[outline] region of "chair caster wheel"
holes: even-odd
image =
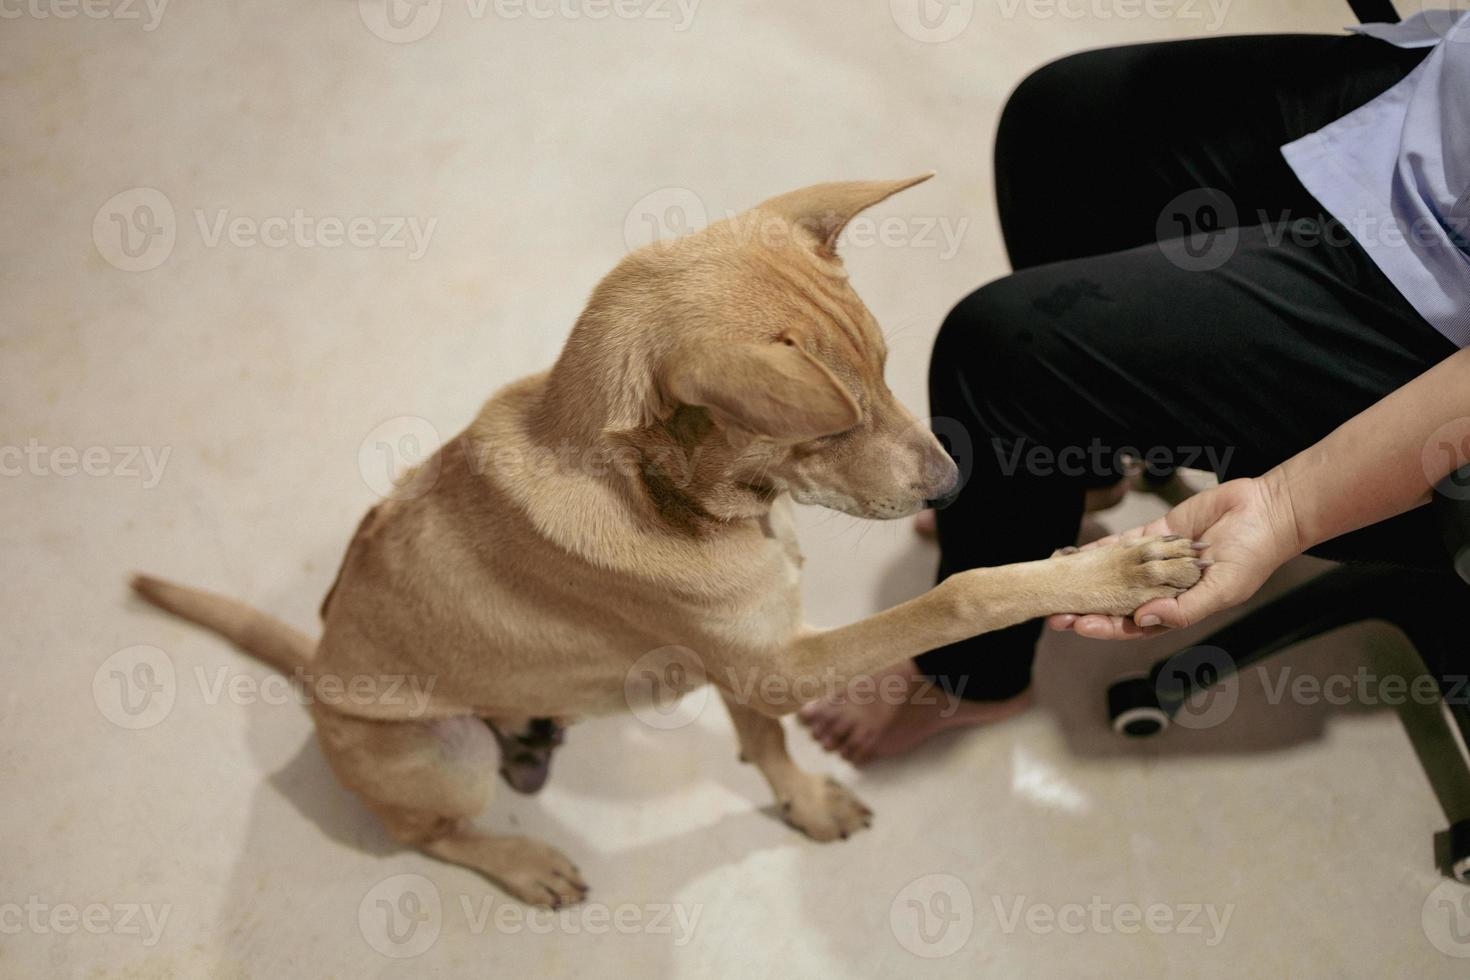
[[[1449,869],[1452,877],[1464,884],[1470,885],[1470,818],[1453,824],[1449,830],[1450,842]]]
[[[1154,683],[1146,675],[1121,679],[1110,685],[1107,694],[1108,709],[1113,730],[1120,735],[1136,738],[1153,737],[1165,730],[1170,724],[1170,715],[1161,707]]]

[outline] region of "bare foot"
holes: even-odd
[[[1130,478],[1126,477],[1111,486],[1089,489],[1085,493],[1084,513],[1093,513],[1112,508],[1122,502],[1131,487]]]
[[[870,677],[854,679],[845,692],[810,702],[798,711],[798,718],[826,750],[838,753],[857,766],[910,751],[932,736],[952,728],[978,726],[999,721],[1023,711],[1032,702],[1029,690],[1005,702],[968,701],[950,696],[919,673],[914,661],[907,660]]]

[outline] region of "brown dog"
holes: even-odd
[[[789,823],[818,841],[845,837],[869,822],[868,809],[841,784],[796,768],[786,751],[779,716],[854,677],[982,632],[1058,612],[1128,613],[1152,598],[1176,595],[1200,578],[1190,541],[1155,539],[954,575],[920,597],[849,626],[820,632],[803,626],[790,501],[817,504],[867,518],[903,517],[955,489],[957,468],[932,435],[897,402],[883,381],[885,343],[834,252],[837,235],[857,212],[925,179],[829,183],[789,193],[692,235],[632,252],[597,286],[552,371],[509,384],[489,401],[466,431],[412,473],[362,521],[324,606],[320,643],[230,600],[139,576],[134,586],[149,601],[216,631],[283,670],[311,670],[319,742],[336,775],[382,817],[393,836],[444,859],[476,869],[528,903],[558,905],[582,898],[587,888],[571,861],[538,840],[483,834],[471,822],[491,796],[498,738],[502,770],[514,787],[538,789],[563,720],[627,708],[642,667],[678,665],[664,676],[676,693],[712,681],[727,702],[745,759],[760,767]],[[406,677],[431,693],[422,702],[389,696]]]

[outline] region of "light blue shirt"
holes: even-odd
[[[1434,47],[1424,60],[1399,83],[1365,105],[1321,129],[1282,147],[1281,153],[1309,192],[1346,228],[1420,315],[1459,347],[1470,346],[1470,12],[1431,9],[1398,24],[1368,24],[1352,29],[1402,47]]]

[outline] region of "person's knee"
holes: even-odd
[[[929,384],[932,413],[987,424],[988,413],[980,411],[983,404],[1002,403],[1013,397],[1024,397],[1022,378],[1033,374],[1039,346],[1046,343],[1037,333],[1046,329],[1045,325],[1037,322],[1021,284],[1014,275],[998,279],[969,294],[952,309],[939,329],[930,363]]]
[[[1063,57],[1045,64],[1025,77],[1008,96],[1001,114],[995,145],[997,163],[1013,160],[1023,161],[1046,145],[1073,141],[1074,122],[1090,115],[1086,105],[1099,82],[1096,67],[1090,64],[1095,52],[1084,52]]]
[[[1103,48],[1067,55],[1046,63],[1025,76],[1005,100],[998,125],[994,152],[998,172],[1020,173],[1041,172],[1049,179],[1076,166],[1077,146],[1107,147],[1113,144],[1121,131],[1132,130],[1159,105],[1171,98],[1170,83],[1178,74],[1180,54],[1166,44],[1138,44]]]

